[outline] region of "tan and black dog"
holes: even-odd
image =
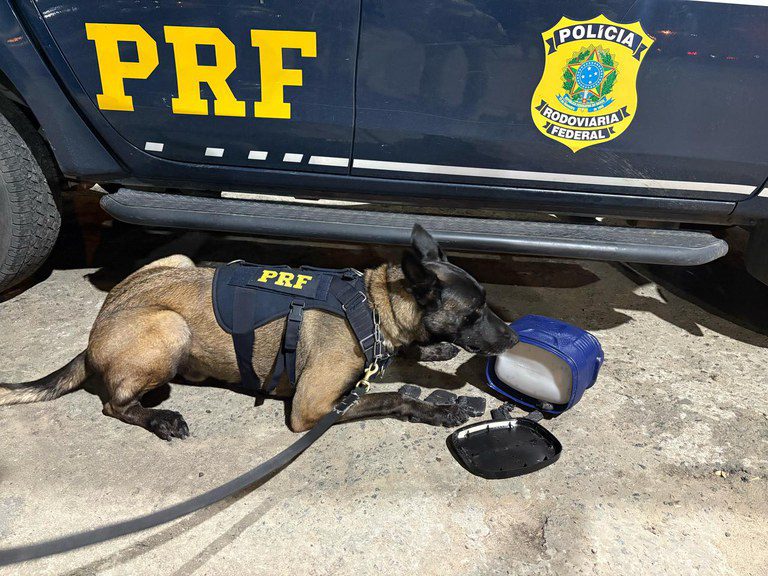
[[[152,263],[131,274],[108,294],[92,329],[87,348],[61,369],[35,382],[0,385],[0,405],[51,400],[78,388],[93,374],[102,381],[107,394],[102,413],[150,430],[162,439],[185,438],[190,431],[179,412],[146,408],[139,401],[145,393],[178,377],[195,382],[210,378],[235,385],[240,379],[232,338],[217,324],[212,305],[213,268],[199,268],[186,256],[171,256]],[[423,360],[451,359],[458,352],[453,343],[471,352],[489,355],[500,353],[517,341],[515,333],[486,305],[484,289],[467,272],[448,262],[440,247],[424,229],[417,225],[412,232],[412,248],[405,251],[400,265],[386,264],[365,271],[368,302],[378,311],[384,344],[390,353],[416,345]],[[290,426],[295,432],[310,429],[359,379],[366,361],[345,319],[319,310],[307,310],[302,324],[296,362],[297,381],[290,414]],[[371,417],[393,417],[436,425],[455,426],[465,422],[471,415],[464,404],[436,405],[395,392],[367,394],[343,416],[342,421]],[[286,322],[280,318],[257,329],[252,366],[261,381],[267,381],[274,366]],[[289,396],[293,391],[287,381],[278,386],[277,395]]]

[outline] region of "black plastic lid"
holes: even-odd
[[[538,423],[526,418],[517,418],[509,420],[492,420],[466,426],[452,433],[448,439],[448,445],[455,458],[471,473],[487,479],[495,479],[508,478],[533,472],[554,463],[559,457],[563,447],[555,436]]]

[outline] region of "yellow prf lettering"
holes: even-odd
[[[133,98],[125,93],[124,79],[146,79],[158,65],[158,55],[156,42],[140,25],[127,24],[85,23],[87,38],[95,43],[97,59],[103,93],[97,94],[97,104],[101,110],[134,111]],[[136,45],[138,57],[137,62],[125,62],[120,59],[118,42],[132,42]]]
[[[226,80],[236,68],[236,57],[235,46],[220,29],[208,27],[164,26],[165,41],[173,45],[177,77],[178,97],[172,99],[172,112],[178,114],[208,115],[209,111],[208,101],[201,98],[200,89],[202,83],[207,83],[214,95],[214,115],[244,117],[246,113],[245,102],[236,99]],[[211,45],[215,51],[215,65],[202,65],[198,63],[197,50],[198,45]]]
[[[251,30],[251,39],[252,45],[259,48],[259,53],[261,73],[261,101],[254,103],[255,117],[291,119],[291,104],[284,101],[284,86],[302,86],[303,80],[302,70],[283,68],[283,50],[288,48],[299,49],[302,57],[316,57],[316,33],[299,31],[257,30]]]
[[[313,278],[314,277],[306,275],[298,274],[296,280],[293,286],[295,288],[301,290],[305,284]]]
[[[256,281],[261,282],[267,282],[271,279],[275,278],[279,275],[276,271],[270,270],[264,270],[262,274],[258,280]]]
[[[280,272],[278,279],[275,281],[275,285],[283,286],[288,287],[292,287],[291,281],[294,279],[294,274],[286,272]]]

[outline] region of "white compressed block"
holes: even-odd
[[[495,371],[499,379],[515,390],[544,402],[555,404],[566,404],[570,399],[572,387],[572,375],[571,368],[564,360],[544,349],[527,343],[521,342],[497,357],[495,365]]]

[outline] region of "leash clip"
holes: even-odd
[[[365,369],[363,377],[359,380],[351,391],[335,406],[334,411],[339,414],[343,414],[363,396],[370,389],[370,379],[379,371],[379,365],[375,360]]]
[[[372,363],[366,368],[363,376],[357,383],[355,387],[358,388],[364,388],[367,393],[370,387],[370,379],[378,372],[380,368],[377,359],[374,359]]]

